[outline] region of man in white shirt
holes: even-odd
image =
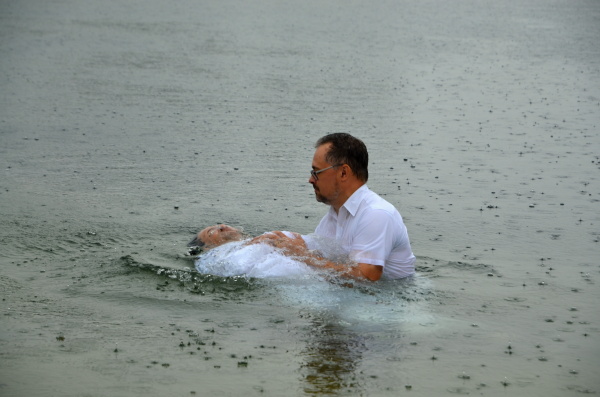
[[[370,190],[366,185],[368,178],[368,153],[363,141],[345,133],[334,133],[323,137],[316,142],[309,183],[313,186],[317,201],[327,204],[331,207],[315,230],[316,234],[337,240],[349,253],[355,264],[341,263],[328,260],[315,253],[306,256],[306,247],[298,243],[302,240],[290,240],[281,235],[276,236],[287,242],[283,243],[291,254],[295,253],[310,266],[333,270],[346,277],[375,281],[383,276],[394,279],[406,277],[414,274],[415,257],[412,252],[406,227],[401,216],[394,206]]]

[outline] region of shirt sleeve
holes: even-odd
[[[358,263],[364,263],[381,266],[385,266],[385,262],[392,250],[394,245],[394,235],[395,226],[393,217],[387,211],[380,209],[373,209],[362,214],[351,246],[351,257]]]

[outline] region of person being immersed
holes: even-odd
[[[240,229],[224,224],[220,224],[203,228],[188,245],[190,254],[196,255],[195,266],[200,273],[224,276],[231,276],[244,275],[248,277],[264,278],[269,277],[289,277],[315,274],[315,271],[308,266],[299,258],[303,255],[309,255],[311,251],[334,258],[344,256],[343,252],[339,246],[326,239],[311,235],[302,235],[288,231],[269,232],[257,237],[251,238],[245,235]],[[289,241],[300,240],[305,248],[302,252],[298,251],[292,255],[279,247],[283,244],[282,240],[271,238],[276,235],[284,235]]]

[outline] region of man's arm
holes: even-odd
[[[383,272],[383,267],[366,263],[340,263],[331,261],[325,258],[323,258],[308,250],[304,241],[298,234],[296,238],[290,238],[281,232],[277,231],[268,233],[251,240],[251,244],[261,242],[270,244],[283,250],[285,254],[305,263],[310,266],[316,268],[332,270],[344,277],[360,280],[378,281],[381,277]]]
[[[360,280],[376,281],[381,278],[383,271],[383,267],[366,263],[348,264],[334,262],[314,256],[310,255],[308,256],[296,256],[294,257],[312,267],[332,270],[344,277]]]

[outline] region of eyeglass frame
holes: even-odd
[[[342,164],[338,164],[327,167],[316,171],[315,170],[311,170],[310,173],[312,178],[316,181],[318,181],[318,174],[325,171],[330,169],[336,167],[344,165],[343,162]]]

